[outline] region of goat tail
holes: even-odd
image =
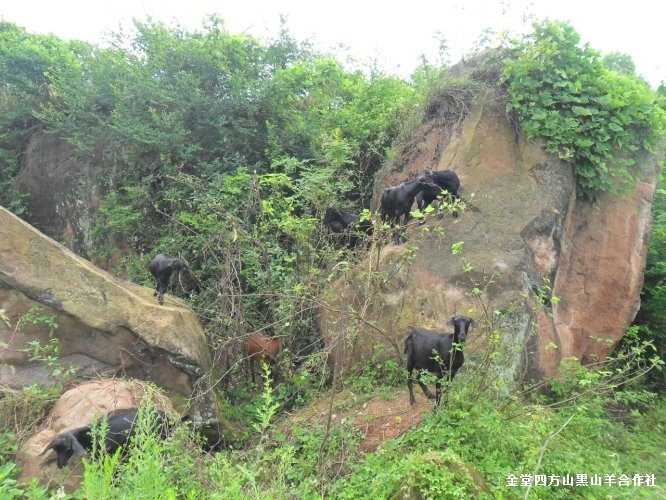
[[[407,354],[408,354],[411,352],[412,348],[412,335],[410,334],[406,339],[405,341],[404,352],[402,353]]]

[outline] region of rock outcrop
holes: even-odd
[[[455,123],[446,120],[453,105],[429,110],[429,116],[396,160],[379,174],[374,205],[384,187],[415,177],[426,170],[454,169],[462,180],[461,194],[470,204],[460,219],[431,217],[424,230],[416,225],[409,229],[410,244],[402,247],[386,246],[339,280],[325,295],[319,319],[320,328],[340,371],[363,367],[372,357],[400,359],[409,325],[446,330],[445,322],[452,314],[467,314],[481,321],[486,327],[468,337],[471,352],[483,353],[490,331],[502,331],[505,347],[517,351],[510,368],[537,379],[556,375],[561,359],[572,356],[586,362],[607,357],[637,313],[651,225],[651,204],[656,182],[655,158],[643,161],[644,180],[626,197],[605,195],[594,204],[579,199],[572,167],[544,151],[540,143],[527,141],[506,115],[501,97],[484,95],[463,114],[454,112]],[[463,241],[462,253],[452,254],[452,244]]]
[[[5,310],[11,325],[0,322],[0,383],[13,388],[20,388],[33,383],[50,383],[55,366],[66,371],[71,365],[74,378],[80,380],[99,374],[128,377],[152,381],[169,392],[183,403],[187,402],[204,421],[212,421],[217,415],[215,396],[209,384],[213,364],[204,333],[196,317],[183,301],[167,295],[164,307],[158,305],[151,289],[118,280],[39,232],[4,209],[0,207],[0,308]],[[55,365],[29,359],[35,354],[35,348],[26,350],[29,342],[38,341],[41,346],[47,346],[53,337],[59,339],[59,353]],[[58,328],[54,330],[49,326],[50,321],[25,321],[26,313],[39,306],[39,317],[51,317]]]
[[[64,244],[79,255],[86,255],[91,237],[88,231],[90,220],[99,206],[103,195],[100,180],[104,175],[98,166],[94,167],[78,158],[74,150],[67,142],[52,134],[36,134],[30,139],[21,168],[15,180],[16,189],[25,195],[26,212],[23,217],[38,230]],[[92,158],[96,159],[101,153],[95,153]]]

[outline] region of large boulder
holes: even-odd
[[[44,487],[53,482],[70,492],[76,489],[82,480],[84,470],[80,458],[73,457],[65,468],[58,470],[54,452],[41,453],[58,434],[88,425],[95,419],[116,414],[139,407],[143,403],[150,402],[155,408],[163,411],[177,422],[178,417],[169,399],[160,394],[148,385],[136,382],[109,379],[89,382],[64,393],[56,403],[42,429],[28,439],[22,446],[17,455],[16,461],[21,470],[19,480],[26,483],[36,477]]]
[[[195,315],[182,300],[167,295],[164,306],[160,306],[149,288],[118,280],[39,232],[0,206],[0,309],[4,309],[10,320],[10,325],[0,321],[0,341],[5,348],[0,351],[0,384],[18,389],[34,383],[48,383],[54,380],[53,370],[72,368],[71,375],[76,379],[85,379],[97,374],[137,378],[154,382],[208,421],[216,418],[216,399],[210,383],[213,363],[206,337]],[[60,353],[53,363],[30,359],[39,351],[34,348],[25,350],[32,341],[46,347],[53,337],[59,339]],[[24,321],[29,317],[53,318],[46,321]],[[38,314],[25,315],[36,307],[41,308]],[[41,357],[54,354],[42,351]]]
[[[656,184],[656,158],[638,160],[646,175],[633,192],[625,196],[604,195],[594,204],[579,198],[572,166],[545,152],[540,142],[529,142],[510,120],[499,97],[486,94],[461,110],[443,98],[439,110],[435,107],[396,160],[379,172],[374,205],[384,187],[415,177],[426,170],[455,169],[461,180],[461,194],[470,204],[458,220],[448,216],[441,220],[433,216],[423,229],[416,225],[409,229],[410,244],[400,247],[388,246],[372,252],[360,266],[338,279],[324,297],[318,323],[338,370],[356,370],[374,359],[401,358],[404,340],[411,324],[445,331],[446,319],[455,314],[469,314],[482,322],[484,328],[468,337],[472,352],[485,353],[485,342],[492,331],[502,331],[505,348],[516,351],[506,373],[520,371],[535,379],[556,375],[561,359],[574,356],[584,362],[605,358],[619,341],[638,310],[651,223],[651,203]],[[462,253],[452,254],[452,244],[463,241]]]

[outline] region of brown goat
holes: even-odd
[[[246,346],[247,356],[249,357],[252,382],[255,382],[254,364],[256,360],[261,364],[266,363],[270,365],[275,365],[279,354],[282,349],[282,340],[280,337],[270,338],[262,334],[256,332],[249,335]]]

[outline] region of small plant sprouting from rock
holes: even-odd
[[[16,325],[16,331],[20,331],[26,324],[39,325],[45,325],[48,329],[48,342],[44,345],[38,340],[33,340],[28,342],[26,347],[19,350],[30,355],[30,361],[36,361],[43,362],[51,371],[50,376],[61,384],[72,378],[76,372],[76,368],[70,364],[67,368],[63,366],[58,362],[61,352],[60,340],[54,334],[58,327],[55,316],[51,315],[43,314],[43,307],[39,306],[35,306],[26,312],[19,320]]]

